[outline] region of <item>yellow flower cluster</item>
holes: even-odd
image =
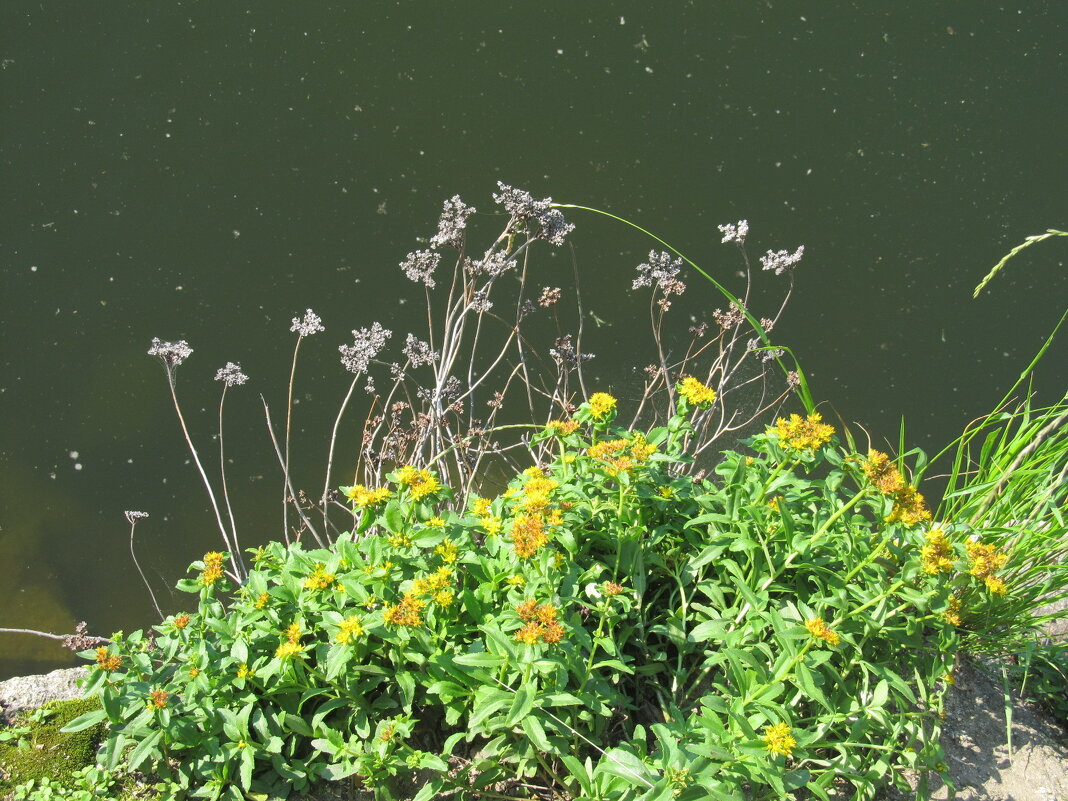
[[[604,588],[605,594],[609,596],[616,596],[621,594],[626,590],[623,586],[615,582],[609,581],[605,583]]]
[[[541,475],[540,470],[537,475],[530,476],[523,486],[523,495],[519,505],[526,510],[533,512],[539,512],[545,510],[549,505],[551,493],[559,486],[559,482]]]
[[[555,644],[560,642],[565,632],[562,626],[557,620],[558,611],[552,604],[538,604],[536,600],[530,599],[519,604],[516,608],[517,613],[525,625],[516,632],[514,639],[519,642],[531,645],[541,642],[548,644]]]
[[[176,629],[180,630],[185,629],[188,625],[191,619],[188,614],[182,614],[175,617],[173,622]]]
[[[796,746],[796,739],[792,736],[790,726],[785,723],[777,723],[766,728],[763,739],[766,743],[766,749],[773,755],[789,756]]]
[[[339,625],[339,630],[335,637],[336,641],[340,643],[348,643],[352,638],[360,636],[364,634],[364,629],[361,621],[358,615],[353,615],[343,619]]]
[[[201,577],[201,582],[206,586],[210,586],[223,576],[222,564],[225,558],[224,554],[215,551],[206,553],[203,560],[204,566]]]
[[[708,407],[714,402],[717,396],[716,392],[692,376],[687,376],[676,388],[678,392],[690,405],[695,406]]]
[[[313,572],[304,582],[304,588],[314,590],[324,590],[330,587],[335,581],[335,574],[326,572],[324,563],[317,563]]]
[[[617,402],[613,396],[607,393],[601,392],[597,392],[590,397],[589,404],[590,413],[596,419],[600,419],[606,417],[615,410]]]
[[[395,532],[388,535],[387,540],[391,547],[398,548],[406,547],[411,545],[412,541],[409,535],[403,532]]]
[[[955,626],[962,626],[962,621],[961,617],[962,605],[960,599],[953,595],[949,600],[949,604],[947,609],[942,614],[943,619],[948,623]]]
[[[831,646],[837,646],[840,642],[840,636],[828,626],[821,617],[816,617],[810,619],[805,622],[805,627],[814,638],[822,640]]]
[[[167,706],[169,695],[168,691],[160,690],[155,690],[150,693],[150,705],[159,708],[163,708]]]
[[[574,420],[563,421],[557,420],[553,420],[546,424],[546,429],[555,436],[563,437],[574,433],[579,427],[579,423]]]
[[[645,461],[657,450],[657,446],[648,443],[641,434],[635,434],[632,439],[620,439],[603,441],[596,444],[587,449],[587,454],[592,457],[607,462],[607,472],[613,476],[622,471],[628,470]]]
[[[115,654],[111,654],[106,646],[101,646],[96,649],[96,657],[97,667],[104,672],[112,672],[120,669],[122,665],[122,656]]]
[[[256,601],[254,605],[256,609],[265,609],[270,597],[268,592],[261,592],[258,596]]]
[[[450,539],[446,538],[442,543],[438,544],[435,548],[435,554],[439,555],[443,561],[450,564],[457,561],[459,554],[459,550],[456,544]]]
[[[816,450],[829,442],[834,433],[834,428],[827,424],[822,423],[822,416],[818,413],[814,413],[803,419],[797,414],[792,414],[789,420],[779,417],[773,430],[778,437],[781,443],[793,450]]]
[[[921,547],[920,551],[924,572],[931,575],[936,575],[943,572],[948,572],[952,570],[954,563],[954,556],[952,548],[943,531],[938,528],[932,528],[925,536],[926,543]]]
[[[451,585],[453,573],[452,569],[445,567],[441,567],[433,573],[423,577],[415,579],[412,586],[411,594],[416,595],[431,595],[447,588]]]
[[[545,520],[540,514],[525,512],[518,512],[513,520],[511,532],[513,547],[518,558],[530,558],[550,540],[545,529]]]
[[[303,647],[299,641],[302,634],[300,624],[294,621],[283,633],[285,639],[278,648],[275,653],[276,657],[283,659],[289,658],[303,652]]]
[[[383,613],[383,619],[386,624],[407,627],[419,627],[422,623],[422,611],[427,604],[410,593],[404,596],[400,603],[395,605],[387,604]]]
[[[434,528],[439,528],[445,526],[445,521],[442,517],[435,516],[426,521],[426,526]]]
[[[912,526],[931,519],[931,515],[925,505],[924,496],[916,491],[915,486],[907,485],[894,493],[894,503],[891,513],[886,517],[885,521],[890,524],[899,522],[906,526]]]
[[[390,497],[391,491],[387,488],[370,489],[360,485],[355,485],[350,487],[343,487],[342,489],[346,497],[353,501],[357,506],[361,508],[376,504]]]
[[[441,487],[436,478],[430,471],[418,469],[412,466],[404,466],[396,472],[397,481],[401,484],[408,486],[413,499],[418,500],[428,495],[436,493]]]
[[[1007,592],[1007,587],[1003,580],[995,576],[994,572],[1004,567],[1008,560],[1007,554],[997,552],[994,546],[975,542],[967,542],[966,547],[970,563],[970,574],[983,581],[991,593],[1004,596]]]
[[[887,454],[876,450],[869,450],[867,458],[862,465],[863,472],[880,493],[887,495],[892,495],[905,488],[906,483],[894,462]]]
[[[242,663],[238,668],[236,674],[238,679],[250,678],[254,675],[254,671],[248,667],[247,663]]]

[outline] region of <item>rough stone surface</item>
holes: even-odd
[[[76,682],[88,674],[87,668],[82,667],[56,670],[47,674],[16,677],[0,682],[0,713],[10,721],[15,714],[21,711],[38,707],[52,700],[68,700],[80,697],[81,692]]]

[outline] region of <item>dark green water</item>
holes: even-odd
[[[894,441],[903,414],[913,442],[933,451],[1002,396],[1062,311],[1068,297],[1063,239],[1031,248],[975,302],[970,290],[993,263],[1025,236],[1068,225],[1064,134],[1068,6],[1060,2],[656,3],[41,4],[14,1],[0,6],[2,363],[0,393],[0,625],[67,631],[81,618],[99,633],[151,624],[151,606],[129,558],[125,508],[152,513],[138,528],[140,558],[170,610],[185,603],[166,594],[187,563],[220,543],[179,434],[160,367],[144,354],[152,337],[188,339],[196,352],[179,373],[179,390],[206,458],[212,454],[218,366],[238,360],[254,380],[228,398],[228,443],[236,508],[246,546],[279,534],[277,479],[261,420],[258,392],[281,409],[291,346],[289,318],[310,306],[323,316],[328,331],[308,344],[298,392],[298,441],[310,463],[325,455],[325,436],[345,382],[334,353],[352,329],[379,320],[402,336],[419,320],[413,292],[395,265],[434,229],[441,201],[456,193],[488,213],[498,179],[559,200],[607,208],[660,234],[729,284],[739,266],[735,251],[720,244],[716,224],[749,219],[751,253],[806,245],[791,309],[774,335],[797,352],[827,410]],[[572,213],[574,254],[586,281],[585,302],[606,322],[596,371],[607,386],[623,385],[610,360],[644,334],[620,301],[650,243],[601,219]],[[41,639],[6,636],[0,642],[0,676],[63,665],[64,653]],[[1055,395],[1068,383],[1068,359],[1063,346],[1049,355],[1039,389]],[[487,237],[500,222],[486,215],[476,221]],[[695,283],[685,308],[703,310]]]

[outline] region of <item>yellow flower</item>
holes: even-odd
[[[426,603],[410,594],[406,594],[399,604],[386,606],[383,613],[383,619],[386,624],[407,627],[416,627],[422,624],[421,614]]]
[[[418,578],[413,582],[412,591],[412,595],[424,595],[431,594],[444,589],[450,585],[453,572],[450,568],[445,567],[441,567],[432,574],[422,578]]]
[[[805,622],[805,626],[812,636],[823,641],[832,646],[837,646],[840,641],[839,635],[828,626],[821,617],[817,617],[809,619]]]
[[[679,394],[692,406],[710,406],[715,400],[717,396],[715,391],[705,385],[697,379],[689,375],[676,387]]]
[[[335,638],[338,643],[347,643],[354,637],[364,634],[364,629],[358,615],[352,615],[342,620],[339,625],[339,630]]]
[[[174,618],[174,624],[175,628],[180,630],[186,628],[190,621],[190,616],[186,614],[181,614]]]
[[[958,597],[954,596],[949,599],[948,608],[942,614],[943,619],[951,625],[958,626],[962,625],[961,613],[962,609],[961,601]]]
[[[489,536],[495,536],[499,534],[503,527],[503,522],[500,517],[492,516],[487,516],[479,519],[479,523]]]
[[[459,551],[457,545],[451,540],[447,538],[444,541],[435,547],[435,554],[439,555],[447,563],[453,563],[458,559]]]
[[[325,565],[319,562],[315,567],[312,574],[304,582],[305,589],[324,590],[330,587],[334,582],[335,578],[334,574],[325,572]]]
[[[869,450],[867,458],[861,468],[869,480],[882,494],[889,495],[895,494],[906,486],[904,479],[894,463],[887,454],[876,450]]]
[[[834,427],[823,423],[820,413],[814,413],[803,419],[797,414],[792,414],[789,420],[779,417],[773,430],[783,445],[794,450],[816,450],[829,442],[834,433]]]
[[[303,652],[303,648],[298,642],[292,641],[286,641],[280,645],[276,651],[276,657],[283,659],[289,658]]]
[[[343,489],[345,495],[361,508],[376,504],[390,497],[391,491],[387,488],[370,489],[360,485],[354,485]]]
[[[255,603],[255,609],[261,609],[265,608],[268,602],[270,596],[268,592],[264,592],[259,594]]]
[[[248,678],[254,675],[254,671],[250,670],[247,664],[243,663],[239,667],[237,671],[237,679],[243,679]]]
[[[169,695],[168,691],[160,690],[155,690],[150,693],[151,704],[158,708],[163,708],[167,706]]]
[[[997,552],[993,545],[970,541],[965,545],[970,562],[970,574],[984,581],[1005,565],[1008,559],[1007,554]]]
[[[98,668],[105,672],[112,672],[120,669],[122,662],[122,657],[118,655],[112,655],[106,646],[101,646],[96,649],[96,660]]]
[[[672,487],[664,485],[659,488],[658,493],[660,497],[666,499],[672,499],[675,495],[675,491]]]
[[[396,472],[397,481],[409,487],[413,499],[418,500],[439,490],[440,486],[436,478],[430,471],[418,469],[411,466],[405,466]]]
[[[297,641],[301,636],[301,628],[299,623],[295,622],[288,627],[284,633],[284,636],[291,642]]]
[[[206,586],[210,586],[223,576],[222,563],[225,558],[224,554],[217,552],[208,552],[203,558],[204,566],[201,577],[202,583]]]
[[[444,608],[451,606],[454,602],[455,598],[455,593],[450,589],[444,589],[434,594],[433,599],[435,603]]]
[[[445,520],[440,517],[436,516],[426,521],[426,526],[431,527],[445,527]]]
[[[511,576],[507,579],[507,583],[511,586],[521,588],[526,585],[526,579],[521,575],[516,574]]]
[[[200,669],[195,666],[191,666],[188,670],[188,675],[192,678],[197,678],[200,674]]]
[[[592,395],[589,401],[590,414],[595,418],[600,419],[606,417],[616,408],[617,401],[614,397],[607,393],[599,392]]]
[[[778,723],[766,728],[763,739],[766,741],[766,749],[773,755],[789,756],[797,745],[796,740],[791,734],[791,729],[789,725],[785,723]]]
[[[942,530],[938,528],[933,528],[925,534],[926,544],[921,547],[920,551],[924,572],[931,575],[936,575],[942,572],[948,572],[952,570],[954,563],[952,549]]]
[[[476,497],[472,499],[470,506],[471,510],[477,517],[484,517],[490,515],[491,502],[488,498]]]
[[[625,590],[623,586],[617,583],[609,581],[604,584],[605,595],[614,596],[622,594]]]
[[[523,512],[519,512],[514,519],[512,529],[512,540],[514,551],[519,558],[529,558],[550,541],[545,531],[544,520],[540,515]]]
[[[983,580],[989,592],[995,595],[1007,595],[1007,586],[1004,581],[997,577],[993,576],[988,576]]]
[[[894,493],[894,503],[891,513],[884,519],[888,523],[900,522],[906,526],[912,526],[931,519],[931,515],[925,506],[924,496],[916,491],[915,486],[907,485]]]
[[[400,532],[390,534],[387,540],[390,545],[395,548],[400,548],[409,546],[413,543],[411,539],[407,534]]]
[[[553,420],[546,425],[546,429],[556,436],[562,437],[572,434],[578,429],[579,425],[577,421],[571,420],[567,421]]]

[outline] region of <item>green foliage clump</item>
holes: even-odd
[[[61,785],[69,785],[76,770],[93,764],[96,750],[105,732],[105,727],[102,723],[74,733],[63,733],[62,728],[77,718],[100,708],[99,700],[94,697],[72,700],[52,701],[39,709],[23,713],[0,739],[0,793],[11,792],[16,786],[29,781],[46,779]]]
[[[571,419],[551,422],[534,440],[550,445],[555,456],[520,473],[497,498],[468,497],[458,512],[451,491],[429,470],[405,467],[388,474],[388,486],[342,488],[352,503],[353,527],[325,549],[273,543],[256,551],[247,581],[232,589],[220,553],[208,553],[179,588],[199,595],[196,611],[169,617],[151,636],[137,631],[85,656],[96,660],[86,691],[100,694],[102,709],[76,720],[71,729],[109,720],[106,765],[153,766],[194,797],[241,799],[249,793],[278,798],[323,779],[357,778],[380,798],[392,798],[398,775],[426,775],[418,800],[451,790],[455,798],[536,796],[596,800],[782,798],[796,791],[827,800],[846,782],[864,799],[907,769],[944,772],[938,739],[941,709],[957,641],[953,588],[970,581],[968,544],[944,533],[932,545],[923,498],[902,476],[903,465],[874,452],[861,456],[841,447],[818,415],[794,416],[748,441],[749,453],[725,451],[707,479],[683,474],[691,417],[715,395],[694,380],[680,385],[676,413],[665,425],[643,433],[614,427],[615,399],[598,392]]]

